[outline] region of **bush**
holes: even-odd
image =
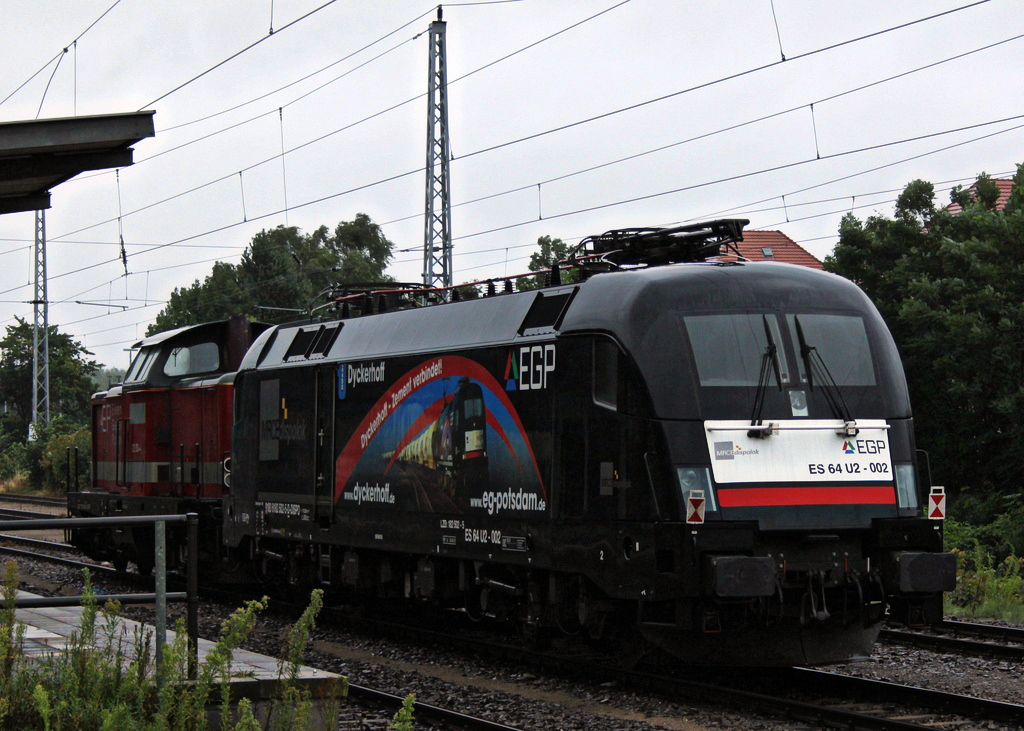
[[[62,492],[68,488],[68,470],[70,466],[70,479],[73,486],[77,469],[80,487],[89,480],[89,468],[91,456],[91,436],[89,428],[80,428],[74,431],[65,433],[53,433],[43,447],[40,459],[40,473],[43,489],[50,492]]]
[[[985,533],[986,526],[979,529],[949,520],[945,535],[947,548],[951,549],[957,558],[957,584],[955,590],[945,595],[946,611],[951,614],[970,617],[987,617],[1016,622],[1024,621],[1024,560],[1011,553],[999,560],[982,544],[976,535]]]
[[[206,713],[208,705],[220,701],[220,729],[247,731],[261,728],[248,701],[242,700],[234,712],[229,708],[231,657],[255,625],[256,614],[266,606],[266,599],[250,602],[223,622],[221,640],[208,653],[195,681],[188,681],[189,652],[183,622],[179,619],[173,644],[165,645],[162,657],[156,659],[151,651],[152,631],[139,632],[129,641],[121,635],[118,603],[112,602],[98,608],[87,571],[80,627],[61,652],[28,662],[23,650],[25,626],[14,618],[17,583],[16,563],[8,561],[1,590],[6,603],[0,609],[0,721],[0,728],[54,731],[69,729],[138,729],[142,731],[204,731],[209,725]],[[279,672],[283,690],[271,703],[272,728],[300,731],[323,719],[312,718],[310,698],[300,691],[291,668],[307,640],[323,594],[314,592],[311,604],[293,632]],[[344,677],[335,689],[335,699],[346,692]],[[337,711],[330,702],[327,712],[336,717]]]
[[[54,493],[64,492],[67,484],[68,450],[77,448],[77,466],[81,484],[88,480],[91,455],[91,439],[88,427],[78,424],[63,416],[59,416],[46,425],[40,425],[36,430],[36,439],[29,441],[26,435],[12,433],[9,428],[0,432],[0,480],[9,481],[20,480],[27,481],[29,490],[42,490]],[[75,465],[71,464],[73,480]]]

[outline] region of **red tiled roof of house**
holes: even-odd
[[[820,261],[781,231],[748,231],[743,232],[744,240],[735,245],[742,256],[751,261],[775,261],[800,265],[816,269],[823,269]]]
[[[1013,188],[1013,179],[991,179],[991,182],[995,183],[999,189],[999,195],[996,202],[995,209],[1002,210],[1005,206]],[[955,215],[962,211],[962,207],[956,203],[950,203],[947,207],[947,211]],[[968,189],[972,196],[976,198],[976,192],[977,184],[975,183]]]

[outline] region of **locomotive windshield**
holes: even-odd
[[[757,387],[762,358],[768,344],[767,329],[776,345],[780,378],[784,384],[807,383],[806,363],[800,356],[800,339],[796,330],[799,322],[807,346],[816,349],[838,386],[874,386],[875,380],[870,347],[864,322],[859,316],[831,314],[788,314],[781,318],[776,314],[756,313],[693,315],[683,317],[687,336],[694,358],[700,385],[706,387]]]

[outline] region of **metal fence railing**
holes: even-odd
[[[14,532],[24,530],[122,527],[153,524],[155,533],[154,593],[102,595],[104,601],[117,601],[123,604],[155,604],[156,615],[155,630],[157,657],[161,657],[166,638],[168,602],[187,602],[186,626],[190,653],[189,675],[195,677],[198,640],[198,513],[189,513],[178,515],[128,516],[86,518],[61,518],[0,521],[0,532]],[[186,592],[167,592],[166,541],[166,525],[183,523],[187,527]],[[16,607],[32,608],[82,606],[82,598],[77,596],[67,597],[40,597],[20,598],[16,600]],[[0,598],[0,602],[6,607],[6,601]]]

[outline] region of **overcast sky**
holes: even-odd
[[[781,230],[821,259],[830,254],[844,213],[891,215],[897,192],[916,177],[934,182],[942,203],[955,183],[969,184],[979,172],[1008,177],[1024,158],[1024,2],[737,0],[722,2],[663,0],[526,0],[446,4],[455,281],[462,282],[523,271],[540,235],[571,241],[614,228],[662,226],[715,217],[749,217],[753,229]],[[135,166],[83,175],[54,189],[47,217],[50,322],[82,342],[102,364],[120,366],[174,289],[205,278],[215,260],[237,262],[254,233],[284,224],[308,231],[367,213],[397,246],[390,274],[403,281],[422,280],[428,29],[437,5],[411,0],[376,2],[308,0],[220,0],[209,2],[3,0],[0,53],[0,122],[155,110],[156,135],[135,145]],[[34,216],[24,213],[0,216],[0,327],[32,317]],[[128,255],[128,276],[119,258],[122,235]]]

